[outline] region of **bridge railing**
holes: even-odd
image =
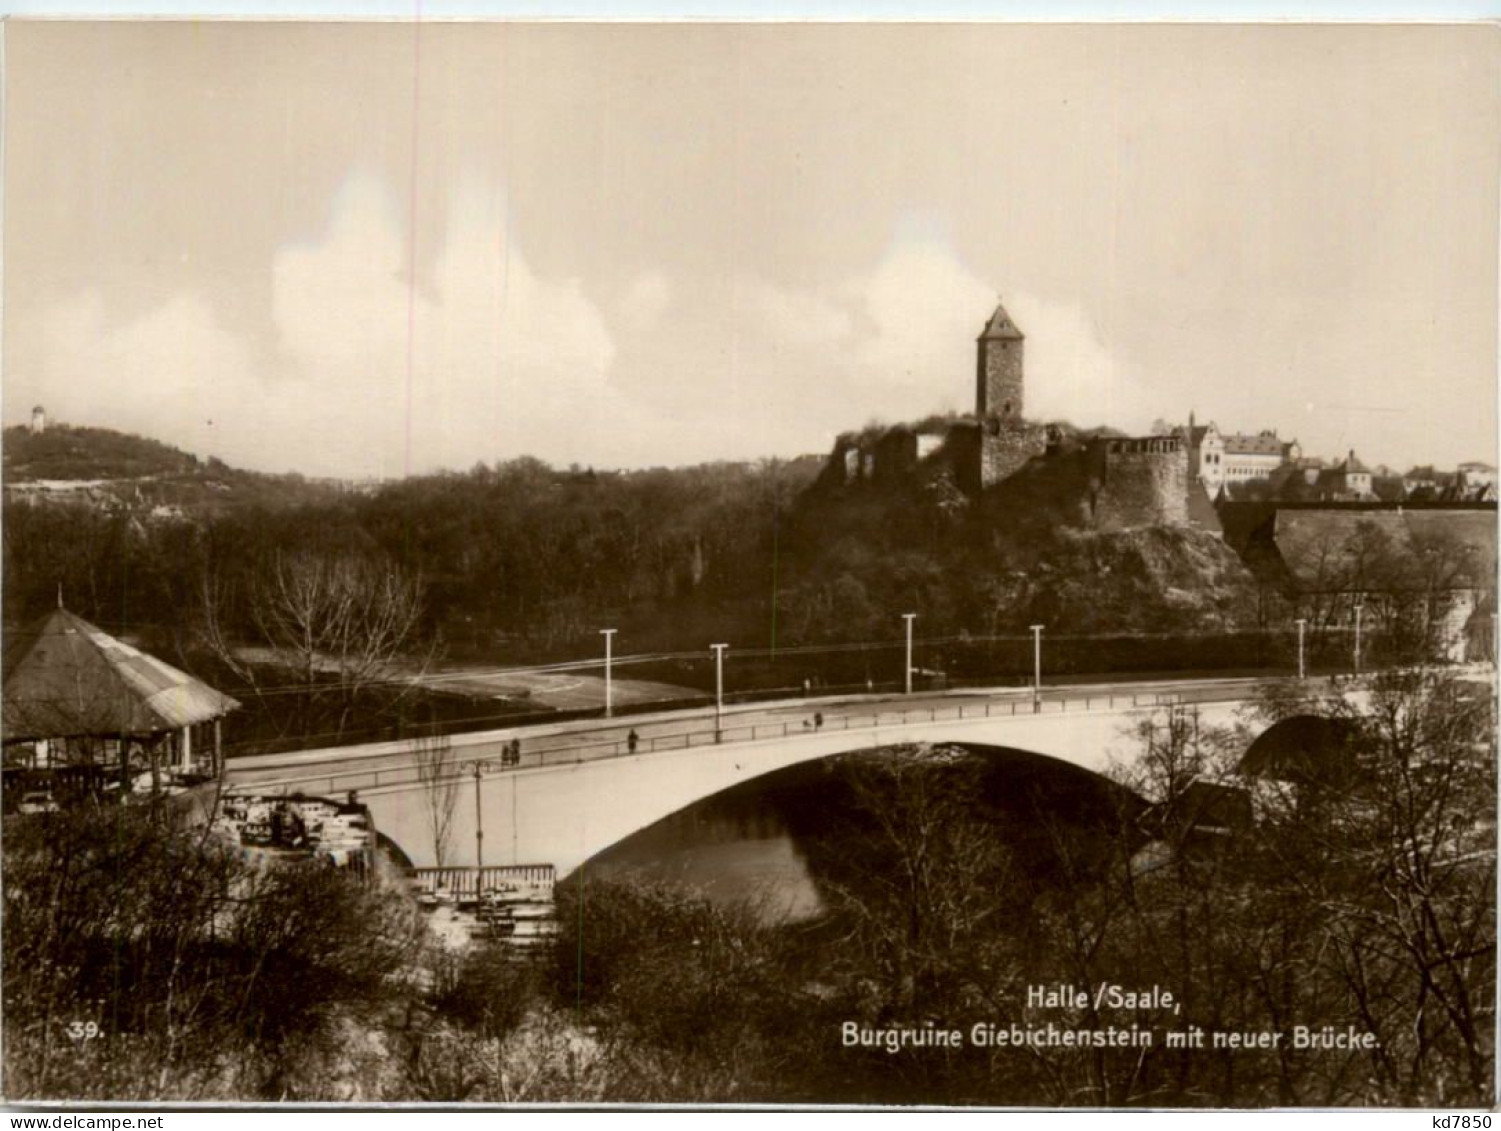
[[[1044,714],[1153,708],[1244,698],[1247,692],[1243,685],[1231,691],[1223,687],[1194,688],[1170,693],[1114,693],[1044,689],[1040,694],[1010,693],[1006,698],[909,708],[883,705],[870,711],[821,715],[815,702],[800,718],[724,724],[716,729],[711,718],[684,729],[640,736],[634,746],[626,733],[590,741],[566,734],[541,736],[522,742],[519,759],[506,766],[500,754],[508,740],[497,739],[494,751],[486,753],[467,750],[455,756],[446,778],[472,778],[478,765],[482,776],[502,775],[524,769],[573,764],[619,757],[746,742],[813,736],[824,732],[902,727],[916,724]],[[334,794],[354,790],[424,784],[414,763],[380,769],[356,769],[244,784],[246,789],[273,787],[279,792],[312,792]]]
[[[450,893],[460,902],[474,902],[484,891],[520,892],[542,899],[550,899],[555,885],[555,867],[551,864],[501,865],[478,868],[471,866],[437,867],[419,867],[412,870],[411,876],[413,887],[423,894],[432,895],[441,890]]]

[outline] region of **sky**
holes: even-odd
[[[39,402],[54,420],[134,431],[247,468],[338,476],[397,475],[533,455],[555,464],[626,468],[826,452],[840,431],[973,407],[976,337],[999,299],[1026,333],[1027,416],[1145,432],[1158,420],[1214,419],[1226,432],[1275,428],[1311,453],[1405,466],[1496,458],[1498,219],[1501,206],[1501,32],[1494,25],[861,24],[19,21],[6,25],[3,419],[19,424]]]

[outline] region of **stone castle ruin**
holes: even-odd
[[[1156,525],[1217,525],[1207,498],[1193,500],[1187,448],[1181,436],[1124,437],[1109,435],[1073,438],[1061,427],[1028,421],[1025,417],[1024,335],[1002,305],[998,305],[977,340],[976,404],[973,415],[842,436],[836,444],[828,472],[837,483],[899,483],[917,478],[946,479],[971,498],[1004,483],[1024,489],[1039,476],[1065,486],[1077,496],[1081,525],[1098,529],[1120,529]]]

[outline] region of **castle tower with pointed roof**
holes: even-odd
[[[977,375],[976,414],[982,421],[993,416],[1005,421],[1021,419],[1023,412],[1024,386],[1024,336],[999,302],[977,341]]]
[[[980,425],[979,482],[981,487],[988,487],[1012,475],[1032,458],[1043,454],[1046,442],[1043,428],[1026,424],[1023,418],[1024,398],[1024,336],[1002,304],[998,304],[977,341],[976,416]]]

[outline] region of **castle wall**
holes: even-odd
[[[1099,488],[1095,495],[1093,509],[1096,528],[1101,530],[1120,529],[1160,524],[1181,526],[1188,525],[1188,453],[1180,439],[1167,437],[1148,437],[1136,439],[1105,439],[1096,442],[1094,453],[1097,463]]]
[[[955,481],[960,489],[970,495],[978,494],[981,488],[980,475],[981,459],[981,430],[977,423],[970,421],[959,421],[950,426],[944,446],[944,457],[954,470]]]
[[[875,459],[874,478],[882,482],[897,482],[910,476],[916,470],[918,443],[914,433],[905,428],[894,428],[876,440],[873,453]]]
[[[1014,474],[1032,458],[1043,455],[1047,448],[1046,430],[1043,426],[1014,422],[1009,424],[992,417],[984,421],[980,429],[980,487],[990,487]]]

